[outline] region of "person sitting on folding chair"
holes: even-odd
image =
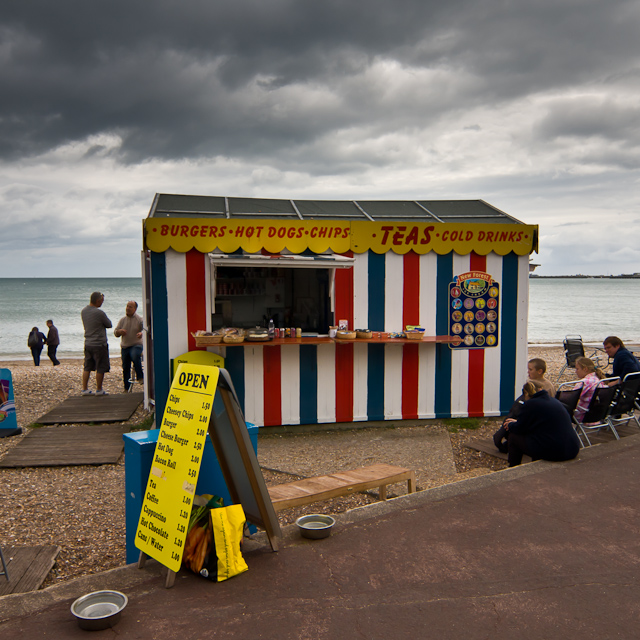
[[[587,411],[590,401],[594,394],[595,390],[598,386],[607,386],[600,381],[607,376],[601,369],[596,367],[595,363],[589,358],[583,357],[576,360],[576,373],[581,380],[573,388],[581,388],[580,397],[574,414],[577,420],[581,421]]]
[[[640,372],[640,364],[637,359],[624,345],[621,339],[615,336],[608,336],[603,342],[604,349],[609,358],[613,358],[613,371],[610,377],[617,377],[619,382],[613,382],[610,386],[617,384],[624,378],[624,376],[630,373]]]
[[[580,443],[568,412],[563,404],[545,391],[539,381],[528,381],[523,387],[524,404],[517,419],[511,418],[505,420],[505,428],[508,432],[507,444],[508,450],[508,467],[520,465],[523,455],[529,455],[533,460],[564,461],[574,459],[580,450]]]
[[[527,366],[527,370],[528,380],[538,380],[542,384],[542,388],[548,392],[550,396],[554,397],[556,390],[555,385],[545,377],[547,366],[545,360],[538,358],[529,359]]]

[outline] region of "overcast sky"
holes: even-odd
[[[640,272],[640,45],[640,2],[603,0],[437,0],[234,0],[128,1],[2,0],[0,10],[0,276],[140,276],[141,224],[156,193],[327,199],[482,199],[525,222],[540,225],[540,275]]]

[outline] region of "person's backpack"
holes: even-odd
[[[37,347],[39,344],[38,336],[36,332],[33,331],[29,333],[28,340],[28,345],[30,348],[33,347]]]

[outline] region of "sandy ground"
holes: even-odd
[[[123,565],[125,561],[124,455],[116,465],[14,469],[0,469],[0,501],[3,507],[0,516],[0,543],[3,547],[59,544],[62,551],[44,586]],[[442,421],[419,421],[381,427],[318,432],[292,435],[263,435],[259,436],[258,455],[267,485],[380,462],[416,469],[418,489],[424,489],[499,470],[507,465],[500,459],[464,447],[469,438],[490,436],[497,427],[497,419],[461,419]],[[29,361],[0,362],[0,367],[12,370],[18,423],[27,433],[38,418],[69,396],[81,392],[81,360],[65,360],[55,369],[47,359],[37,368]],[[282,524],[293,522],[300,514],[313,512],[332,513],[344,511],[378,499],[374,491],[280,512],[279,517]],[[562,349],[556,346],[530,347],[529,356],[547,360],[549,377],[555,381],[564,361]],[[120,359],[112,359],[112,371],[105,376],[105,389],[111,393],[122,393]],[[150,416],[140,407],[128,424],[132,429],[148,427]],[[0,439],[0,457],[17,444],[23,436]],[[390,486],[390,496],[406,493],[406,484]],[[574,370],[569,370],[562,379],[575,379]]]

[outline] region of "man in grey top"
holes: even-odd
[[[121,338],[121,352],[123,372],[123,379],[125,391],[130,391],[131,365],[133,364],[136,375],[136,380],[141,384],[143,380],[143,373],[141,360],[143,349],[142,338],[143,322],[141,317],[136,313],[138,306],[137,302],[132,300],[127,303],[124,317],[120,319],[114,331],[114,335]]]
[[[87,390],[91,372],[96,370],[96,395],[108,395],[103,389],[103,382],[104,374],[110,370],[109,354],[106,329],[112,327],[112,323],[105,313],[100,309],[104,300],[104,295],[99,292],[92,292],[90,299],[90,304],[81,311],[81,315],[84,327],[84,367],[82,381],[82,395],[92,395],[93,391]]]

